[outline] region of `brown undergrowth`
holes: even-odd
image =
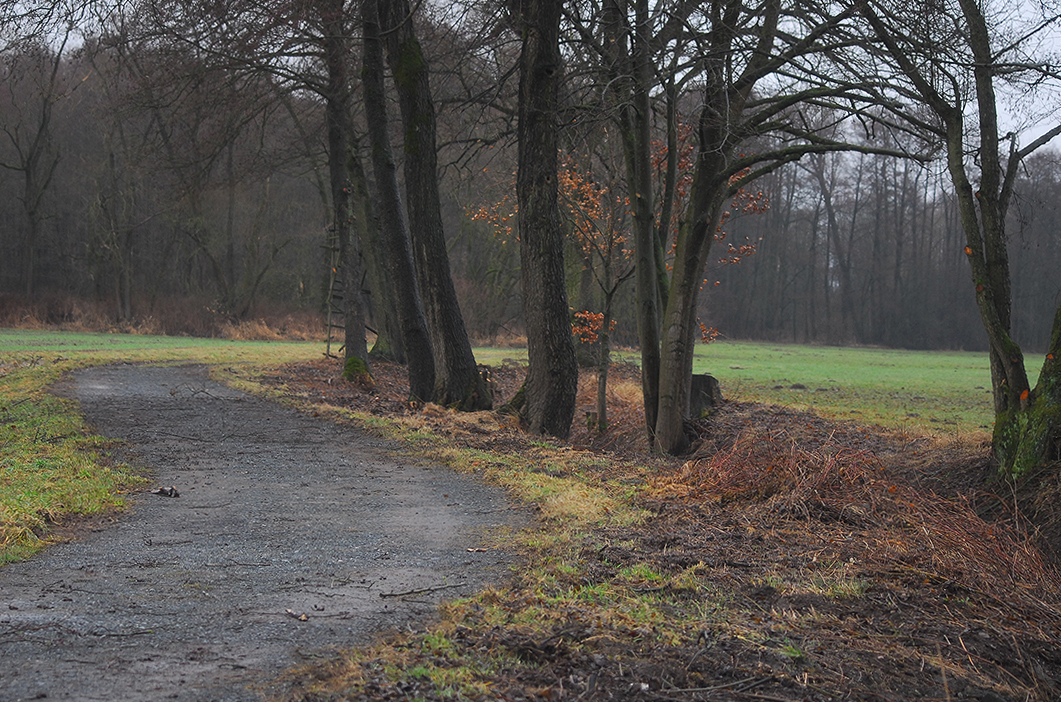
[[[506,585],[444,607],[439,620],[418,631],[396,632],[375,646],[357,649],[330,663],[291,672],[283,699],[718,700],[1061,700],[1061,577],[1035,544],[1034,533],[1008,501],[982,488],[992,463],[984,436],[916,436],[827,420],[785,408],[730,402],[701,423],[698,449],[682,460],[666,459],[645,452],[637,394],[622,387],[637,380],[630,368],[616,368],[611,427],[603,437],[577,424],[570,443],[548,442],[524,435],[507,419],[487,412],[471,417],[432,407],[416,413],[403,402],[401,369],[377,363],[375,392],[363,392],[339,381],[337,361],[288,366],[265,381],[300,401],[398,417],[486,461],[524,466],[525,474],[595,486],[643,511],[640,520],[542,518],[541,530],[523,536],[524,564]],[[523,369],[511,363],[494,373],[500,395],[516,391]],[[591,409],[595,385],[586,378],[580,387],[580,412]]]
[[[282,309],[275,306],[264,306],[241,318],[218,311],[217,304],[205,299],[187,298],[161,298],[152,302],[146,309],[137,308],[129,318],[119,317],[112,303],[65,294],[45,294],[33,297],[4,294],[0,296],[0,328],[39,329],[85,332],[186,336],[248,341],[253,340],[323,340],[323,321],[318,313],[304,309]]]

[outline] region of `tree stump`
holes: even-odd
[[[692,378],[690,396],[690,418],[701,418],[712,408],[721,405],[724,401],[719,382],[714,376],[707,374],[693,374]]]

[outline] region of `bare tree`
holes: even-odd
[[[435,387],[431,399],[437,403],[465,410],[489,409],[492,405],[492,397],[484,379],[480,374],[471,348],[452,279],[441,213],[438,178],[435,107],[430,87],[429,67],[415,32],[413,13],[407,0],[380,0],[382,33],[385,37],[389,61],[398,95],[404,130],[404,178],[411,236],[418,278],[432,339],[435,361]]]
[[[37,252],[42,234],[42,225],[45,212],[45,198],[53,179],[60,157],[52,137],[55,107],[77,84],[63,86],[62,66],[73,28],[68,25],[59,35],[55,49],[43,38],[34,37],[3,54],[2,66],[7,118],[0,127],[5,138],[0,156],[0,167],[19,173],[22,178],[20,199],[25,217],[22,240],[21,280],[23,291],[28,298],[35,293],[37,279]]]
[[[975,0],[957,0],[930,5],[925,12],[909,13],[907,7],[872,1],[860,5],[862,14],[895,70],[896,111],[910,123],[940,139],[945,150],[947,167],[956,198],[979,312],[989,340],[995,416],[994,445],[1004,475],[1021,476],[1060,456],[1061,432],[1061,305],[1055,312],[1049,344],[1035,388],[1030,385],[1023,350],[1012,335],[1012,285],[1005,223],[1022,163],[1061,133],[1055,114],[1047,115],[1049,128],[1022,145],[1018,130],[1002,124],[1001,92],[1020,91],[1026,104],[1033,104],[1038,91],[1055,90],[1061,83],[1053,57],[1037,53],[1042,37],[1061,23],[1061,15],[1043,13],[1009,18],[987,16],[984,6]]]
[[[697,332],[697,303],[706,261],[719,228],[725,204],[742,188],[748,187],[754,180],[808,154],[852,150],[899,154],[896,149],[835,140],[822,125],[806,118],[800,106],[837,105],[867,120],[876,119],[864,106],[876,101],[875,84],[830,78],[826,67],[829,56],[846,42],[835,31],[851,21],[851,10],[832,13],[831,8],[769,0],[755,9],[736,2],[714,2],[703,9],[704,30],[695,36],[697,51],[703,60],[702,87],[703,103],[697,125],[698,148],[688,211],[676,237],[673,272],[661,321],[661,355],[658,404],[654,434],[655,445],[667,453],[682,453],[691,441],[684,424],[688,411],[694,347]]]
[[[518,20],[523,38],[520,65],[518,142],[519,146],[517,186],[523,305],[527,329],[529,364],[523,413],[530,432],[565,437],[569,434],[575,406],[578,372],[573,345],[565,285],[563,254],[563,236],[558,201],[558,123],[559,91],[564,72],[559,49],[559,34],[562,0],[527,0],[519,6]]]
[[[367,378],[368,370],[367,362],[368,352],[365,331],[365,314],[362,292],[362,271],[359,241],[353,234],[354,194],[351,170],[351,155],[354,150],[354,131],[352,122],[351,83],[349,76],[350,30],[344,0],[318,0],[317,8],[322,28],[322,45],[327,72],[326,109],[331,197],[334,209],[333,228],[339,247],[339,268],[342,278],[345,343],[344,375],[349,381]]]
[[[432,347],[415,272],[408,225],[403,208],[398,184],[396,167],[387,130],[388,122],[384,81],[384,48],[381,34],[378,1],[368,0],[362,5],[363,57],[362,83],[380,217],[391,271],[397,285],[398,311],[409,370],[410,396],[419,402],[430,401],[435,391],[435,370]]]

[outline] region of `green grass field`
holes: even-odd
[[[989,362],[986,353],[909,351],[868,348],[819,347],[723,341],[699,349],[693,370],[710,373],[719,378],[726,398],[773,403],[815,410],[825,415],[896,428],[917,428],[929,431],[960,432],[990,430],[993,420]]]
[[[986,353],[966,352],[933,352],[862,348],[821,347],[752,342],[720,341],[698,348],[693,372],[711,374],[719,379],[726,399],[762,402],[813,410],[827,416],[903,429],[915,429],[932,432],[990,431],[993,419],[989,364]],[[507,358],[526,360],[525,349],[474,349],[481,363],[496,364]],[[613,353],[613,360],[639,363],[639,353],[627,351]]]

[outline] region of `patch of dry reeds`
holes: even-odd
[[[827,442],[811,450],[751,432],[740,435],[731,448],[685,463],[680,470],[656,480],[652,490],[659,497],[691,501],[741,502],[760,505],[768,512],[790,514],[814,519],[850,532],[858,532],[866,547],[865,559],[889,569],[901,569],[935,582],[954,584],[1008,603],[1019,602],[1061,620],[1061,574],[1045,561],[1019,516],[1004,522],[988,522],[978,515],[967,497],[947,498],[894,477],[872,453]]]

